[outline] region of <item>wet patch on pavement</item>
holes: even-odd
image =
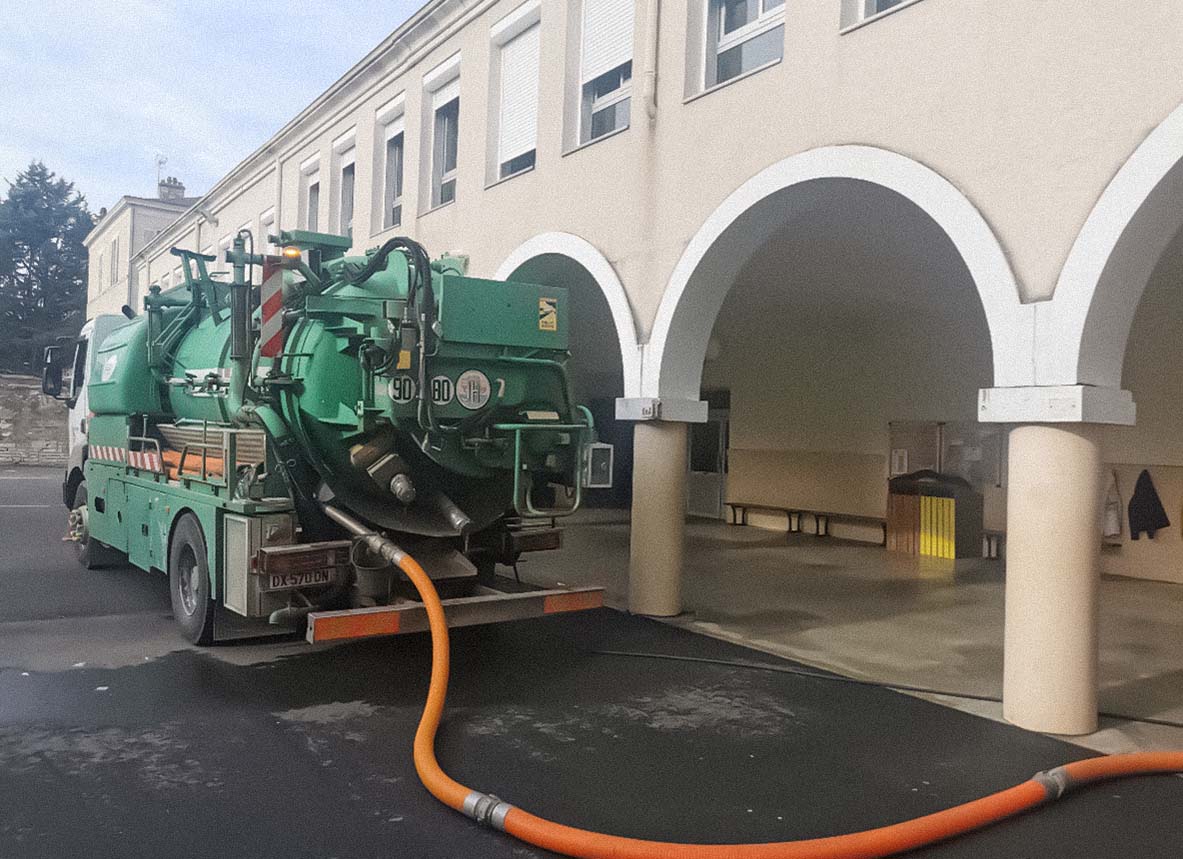
[[[773,658],[657,623],[605,610],[455,632],[453,685],[438,748],[442,764],[458,780],[560,821],[638,837],[723,842],[813,837],[891,822],[977,797],[1086,753],[1073,746],[887,691],[733,667],[598,655],[605,648],[763,662]],[[303,651],[244,666],[187,648],[125,667],[0,672],[0,792],[6,803],[0,824],[0,857],[139,856],[442,857],[543,857],[548,855],[474,825],[429,797],[416,780],[409,753],[431,664],[427,637],[412,636]],[[1168,855],[1183,834],[1177,814],[1183,779],[1154,778],[1087,792],[1055,807],[919,855],[949,857],[993,855],[1089,856]]]

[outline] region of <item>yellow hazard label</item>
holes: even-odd
[[[554,298],[539,298],[539,315],[538,328],[542,331],[557,331],[557,308],[558,300]]]
[[[410,369],[411,365],[411,354],[410,350],[400,350],[396,370],[403,370]]]

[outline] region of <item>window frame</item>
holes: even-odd
[[[726,8],[726,0],[707,0],[717,4],[718,19],[716,23],[718,35],[715,46],[715,57],[733,48],[765,33],[784,23],[785,2],[781,2],[769,11],[767,7],[767,0],[756,0],[760,10],[756,18],[746,23],[730,33],[724,31]]]
[[[301,229],[316,232],[319,228],[320,178],[320,153],[319,152],[300,162],[300,181],[299,185],[300,201],[298,223]],[[316,206],[312,206],[314,189]]]
[[[768,0],[756,0],[759,12],[755,18],[729,33],[724,32],[727,0],[705,0],[704,32],[705,40],[702,85],[705,92],[739,79],[765,67],[783,61],[783,31],[780,57],[742,70],[720,81],[718,73],[719,60],[722,55],[780,27],[784,28],[786,0],[782,0],[770,9]]]
[[[851,32],[921,2],[921,0],[903,0],[888,8],[872,12],[868,10],[869,5],[879,0],[842,0],[842,11],[840,23],[840,34]]]
[[[306,198],[304,215],[305,229],[311,232],[319,232],[320,184],[319,173],[309,175],[307,183]]]
[[[335,234],[352,238],[356,212],[358,174],[357,167],[357,127],[352,127],[334,139],[331,144],[330,173],[330,199],[328,228]],[[350,198],[345,198],[348,189]]]
[[[339,234],[353,238],[353,224],[356,213],[356,187],[357,183],[356,152],[356,147],[352,147],[341,154],[337,169],[338,190],[337,195],[337,230]],[[348,189],[348,200],[346,195]]]
[[[255,241],[259,248],[256,252],[265,254],[278,247],[269,241],[268,236],[275,232],[276,223],[275,208],[270,207],[259,214],[259,235]]]
[[[541,0],[528,0],[490,27],[491,57],[490,81],[496,84],[492,93],[495,109],[490,111],[491,119],[489,146],[492,154],[490,182],[497,183],[529,171],[536,166],[538,145],[538,124],[541,101],[541,59],[542,43]],[[506,86],[509,81],[506,65],[511,47],[524,50],[525,43],[519,40],[533,39],[533,67],[522,81],[531,89],[529,97],[516,107],[532,111],[531,123],[533,127],[528,148],[514,150],[507,154],[502,148],[507,126]]]
[[[456,197],[459,160],[459,130],[460,96],[458,91],[453,97],[437,105],[433,101],[432,114],[432,209],[455,202]],[[454,162],[450,168],[446,166],[449,152],[449,135],[455,138],[452,146]],[[444,199],[446,189],[450,196]],[[454,112],[449,109],[455,104]]]
[[[420,158],[421,201],[426,213],[455,202],[458,195],[459,153],[460,142],[459,127],[461,104],[461,53],[456,52],[425,74],[422,79],[421,138],[421,152],[428,152],[429,158]],[[454,102],[456,103],[455,120],[455,165],[450,169],[444,169],[443,162],[447,155],[447,142],[441,132],[441,113]],[[450,186],[450,197],[444,198],[447,187]]]
[[[631,126],[632,72],[633,61],[630,60],[584,83],[581,88],[580,99],[580,145],[597,141],[613,134],[627,129]],[[629,101],[629,109],[623,111],[624,122],[598,134],[593,134],[595,116],[602,111],[620,104]],[[596,81],[627,67],[627,77],[621,74],[622,81],[614,90],[596,97],[594,87]]]
[[[635,41],[636,37],[635,4],[627,4],[630,16],[628,35],[623,42],[624,51],[614,58],[622,61],[603,70],[587,70],[589,41],[594,35],[589,35],[589,0],[584,0],[579,5],[577,16],[578,28],[577,53],[575,64],[576,91],[575,136],[573,149],[578,149],[627,130],[631,125],[632,100],[635,69]],[[593,135],[594,118],[598,113],[627,101],[629,108],[616,112],[623,120],[605,132]],[[610,92],[599,96],[594,95],[596,82],[609,75],[619,72],[627,66],[627,78],[621,73],[621,83]],[[602,8],[596,19],[603,23]]]
[[[382,125],[382,201],[383,208],[380,229],[385,230],[401,226],[405,194],[406,162],[406,129],[405,114],[401,113]],[[398,139],[397,173],[392,177],[391,172],[391,144]]]

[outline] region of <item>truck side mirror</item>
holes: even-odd
[[[42,376],[41,389],[43,393],[56,399],[63,399],[62,393],[63,385],[63,372],[61,364],[61,349],[57,346],[50,346],[45,348]]]

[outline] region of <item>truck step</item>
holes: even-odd
[[[509,593],[485,587],[478,587],[477,595],[442,600],[449,627],[459,627],[533,618],[553,614],[593,609],[603,607],[603,588],[566,588]],[[311,643],[421,632],[428,630],[427,614],[421,602],[407,602],[396,605],[310,613],[308,617],[306,638]]]

